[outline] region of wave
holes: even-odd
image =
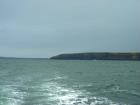
[[[84,89],[80,88],[77,89],[72,87],[68,87],[67,84],[64,84],[60,82],[58,82],[67,78],[66,76],[62,76],[58,74],[53,78],[51,79],[44,80],[39,84],[30,85],[28,86],[24,86],[24,84],[19,84],[23,86],[19,87],[21,86],[4,86],[0,88],[0,93],[3,93],[3,99],[0,99],[1,100],[7,100],[5,101],[0,101],[0,105],[37,105],[35,104],[42,105],[81,105],[126,105],[126,104],[115,102],[105,97],[100,97],[92,94]],[[92,87],[92,84],[89,84],[85,86]],[[105,88],[110,88],[115,86],[109,86]],[[83,85],[81,85],[81,87],[86,87]],[[22,88],[23,88],[23,90],[19,90]]]
[[[132,90],[121,89],[119,85],[111,84],[109,85],[107,85],[103,90],[104,93],[112,93],[110,92],[114,93],[112,92],[116,93],[114,92],[119,93],[120,92],[121,93],[128,94],[128,96],[133,96],[140,97],[140,93],[136,92],[138,91]]]
[[[23,100],[24,97],[26,93],[25,92],[21,92],[17,90],[17,89],[12,86],[8,85],[10,86],[6,85],[8,86],[4,86],[0,88],[0,94],[1,92],[0,97],[0,105],[22,105],[24,103]]]
[[[123,93],[133,96],[140,97],[140,93],[134,90],[130,90],[122,89],[121,88],[119,85],[113,84],[109,84],[105,86],[102,86],[98,84],[97,83],[95,88],[94,85],[96,84],[91,84],[93,83],[89,84],[81,85],[77,86],[77,88],[81,88],[91,91],[92,90],[97,91],[99,92],[95,92],[95,94],[104,93],[122,93],[123,95]]]
[[[64,84],[60,84],[60,83],[54,80],[55,81],[44,82],[41,86],[42,90],[47,92],[43,94],[48,98],[48,103],[50,100],[50,104],[52,102],[54,102],[55,105],[126,105],[126,104],[115,102],[111,101],[111,100],[105,97],[93,96],[93,94],[83,89],[79,89],[82,87],[84,87],[84,85],[80,85],[80,88],[76,89],[72,87],[68,87],[65,83],[65,86]],[[58,78],[56,79],[63,79],[67,77],[63,77],[59,76],[54,79]],[[91,87],[92,85],[93,84],[89,84],[85,86]],[[54,105],[52,104],[51,104],[49,105]]]

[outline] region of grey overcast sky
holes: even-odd
[[[140,0],[0,0],[0,56],[23,57],[48,57],[62,53],[81,52],[140,52]]]

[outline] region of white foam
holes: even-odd
[[[3,95],[7,97],[3,97],[6,101],[5,102],[1,102],[1,105],[19,105],[23,104],[23,100],[25,93],[21,92],[20,92],[15,88],[14,88],[11,86],[4,86],[2,89],[2,93],[5,94]]]
[[[112,101],[107,98],[103,97],[94,97],[88,92],[84,90],[76,90],[72,88],[68,87],[67,86],[63,84],[57,83],[57,81],[52,81],[44,83],[41,86],[43,90],[46,90],[46,94],[45,94],[48,99],[49,100],[55,102],[56,105],[125,105],[127,104],[123,104],[115,102]],[[55,77],[59,79],[63,79],[63,78],[59,76],[60,77]]]
[[[40,94],[44,98],[43,100],[39,99],[40,100],[47,104],[52,105],[126,105],[124,104],[123,104],[111,101],[110,99],[103,97],[99,97],[93,96],[93,94],[86,91],[87,90],[82,90],[74,89],[73,87],[69,87],[65,84],[61,84],[61,82],[60,81],[67,78],[68,77],[58,75],[58,73],[57,73],[54,78],[53,78],[49,81],[44,81],[42,82],[44,83],[33,86],[33,89],[34,87],[37,92],[38,90]],[[27,94],[27,93],[22,92],[18,91],[18,90],[15,85],[15,88],[11,86],[6,86],[2,88],[3,93],[7,94],[7,98],[6,96],[7,102],[4,103],[0,102],[0,105],[20,105],[24,104],[24,98],[26,98]],[[91,84],[87,84],[86,86],[91,86],[93,85]],[[84,86],[86,85],[80,85],[80,87],[86,87]],[[39,94],[35,93],[38,97]],[[38,104],[40,105],[44,104],[42,103]],[[116,89],[119,90],[119,88]],[[34,101],[36,101],[35,99]]]

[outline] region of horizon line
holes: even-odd
[[[75,54],[88,53],[140,53],[140,52],[75,52],[71,53],[73,52],[69,53],[65,52],[67,53],[61,53],[54,55],[50,57],[22,57],[8,56],[0,56],[0,58],[9,58],[22,59],[48,59],[54,56],[64,54]]]

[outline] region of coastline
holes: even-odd
[[[105,52],[91,52],[89,53],[76,53],[62,54],[57,55],[50,58],[48,59],[63,60],[140,60],[140,54],[139,52],[135,53],[119,53]]]

